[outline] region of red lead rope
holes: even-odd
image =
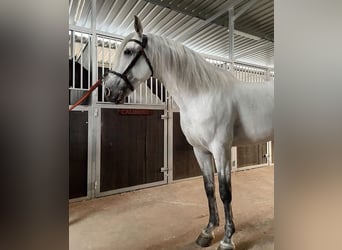
[[[93,91],[101,84],[102,80],[103,79],[99,79],[95,84],[93,84],[89,90],[75,103],[69,108],[69,111],[73,110],[73,109],[85,100],[91,93]]]

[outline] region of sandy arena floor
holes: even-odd
[[[203,185],[202,178],[196,178],[167,185],[85,201],[72,203],[69,206],[69,250],[157,250],[166,249],[189,250],[202,248],[195,244],[196,238],[208,221],[208,211],[206,198]],[[233,209],[236,232],[233,238],[237,250],[269,250],[274,249],[273,237],[274,201],[274,188],[274,167],[265,167],[251,170],[232,173]],[[215,237],[213,245],[205,249],[209,250],[216,249],[223,235],[224,216],[222,203],[219,197],[217,184],[216,192],[220,218],[220,227],[215,230]]]

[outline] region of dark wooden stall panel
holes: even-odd
[[[266,164],[267,162],[267,158],[263,156],[267,154],[267,144],[265,143],[261,143],[263,144],[259,144],[244,146],[238,146],[237,149],[237,166],[238,168],[243,167],[254,165],[262,164]]]
[[[101,150],[100,191],[102,192],[127,187],[160,181],[164,180],[164,175],[160,172],[164,162],[163,158],[164,154],[164,122],[161,120],[162,110],[116,109],[102,109],[101,114],[102,119],[101,134]]]
[[[192,146],[188,143],[181,129],[180,124],[180,115],[177,111],[173,115],[173,179],[176,180],[186,178],[193,177],[201,175],[201,171],[196,158],[194,154]]]
[[[88,149],[88,112],[73,111],[69,113],[69,199],[74,198],[87,196],[87,183]]]

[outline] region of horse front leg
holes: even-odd
[[[222,147],[213,152],[214,157],[216,166],[218,172],[219,188],[220,196],[224,206],[225,218],[225,231],[223,240],[220,243],[218,250],[231,250],[236,249],[232,240],[232,237],[235,231],[235,226],[233,220],[233,216],[231,204],[232,199],[231,178],[231,147],[226,148]]]
[[[214,230],[219,224],[219,219],[216,200],[215,195],[215,190],[214,171],[212,159],[212,154],[197,148],[194,148],[194,152],[201,169],[202,170],[204,185],[208,201],[209,211],[209,221],[207,226],[203,229],[201,233],[198,237],[196,241],[197,244],[202,247],[206,247],[210,246],[214,237]]]

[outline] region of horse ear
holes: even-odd
[[[134,17],[135,17],[134,25],[136,33],[137,32],[141,37],[143,33],[143,28],[140,20],[138,16],[135,15]]]

